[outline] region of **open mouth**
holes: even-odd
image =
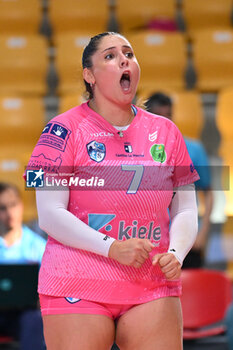
[[[128,91],[130,87],[130,74],[128,72],[124,72],[122,75],[120,80],[120,84],[122,88],[124,91]]]

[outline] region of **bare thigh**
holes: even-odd
[[[114,341],[115,333],[115,328],[114,321],[109,317],[102,315],[76,314],[64,314],[62,315],[49,315],[43,316],[44,332],[46,345],[48,350],[91,350],[95,349],[104,350],[110,350]]]
[[[180,301],[178,297],[165,297],[167,298],[162,298],[140,305],[134,307],[121,316],[117,324],[116,337],[116,342],[121,350],[181,350],[183,349],[182,340],[182,332],[183,328],[182,323],[182,317]]]

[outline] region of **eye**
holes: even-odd
[[[126,52],[125,55],[126,57],[131,58],[135,55],[131,52]]]
[[[115,56],[111,53],[110,53],[106,55],[105,58],[105,59],[109,60],[113,58]]]

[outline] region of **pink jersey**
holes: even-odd
[[[141,303],[165,296],[180,294],[180,281],[167,281],[159,266],[152,266],[151,258],[154,254],[168,251],[169,242],[169,218],[168,209],[173,193],[173,188],[192,183],[200,177],[194,169],[181,134],[173,122],[165,118],[151,114],[139,108],[133,121],[126,131],[120,132],[99,115],[89,108],[87,102],[52,119],[44,129],[29,161],[28,168],[41,169],[49,173],[58,173],[67,181],[74,176],[78,181],[69,183],[71,189],[68,210],[88,225],[100,232],[120,240],[135,238],[149,238],[156,245],[150,257],[140,269],[122,265],[115,260],[86,251],[67,247],[49,237],[43,258],[39,278],[39,292],[43,294],[78,298],[100,302],[120,304]]]

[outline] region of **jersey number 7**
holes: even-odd
[[[135,194],[137,191],[139,187],[143,176],[144,170],[144,166],[142,165],[138,165],[123,164],[122,163],[121,168],[123,171],[134,171],[134,175],[130,184],[127,190],[127,194]]]

